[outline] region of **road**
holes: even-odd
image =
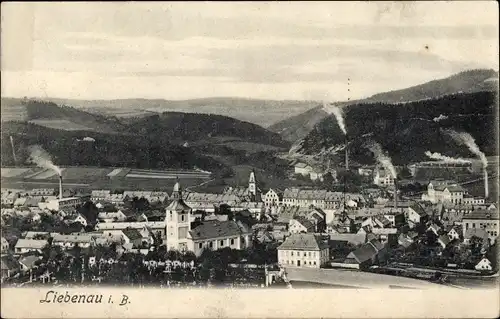
[[[287,276],[291,282],[305,282],[320,283],[338,286],[346,286],[356,288],[407,288],[420,289],[443,288],[448,287],[420,280],[402,277],[370,273],[353,270],[325,269],[291,268],[286,268]]]

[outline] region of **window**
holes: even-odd
[[[224,240],[220,240],[220,244],[219,242],[220,247],[223,247],[224,245]]]
[[[310,253],[309,251],[308,256],[311,257],[311,252]]]
[[[294,253],[295,252],[291,251],[291,256],[294,256]]]
[[[198,245],[200,249],[203,247],[203,243],[199,243]]]
[[[313,264],[316,265],[316,261],[314,261]]]
[[[209,248],[213,248],[213,243],[211,240],[209,243]]]
[[[185,220],[185,216],[183,213],[181,216],[181,221],[184,222]]]
[[[306,251],[305,253],[304,251],[303,256],[306,257],[307,255]]]
[[[313,252],[313,257],[316,257],[316,252]]]
[[[232,245],[234,245],[234,238],[231,238],[230,243]]]

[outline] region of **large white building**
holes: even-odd
[[[277,189],[270,189],[267,193],[263,195],[263,200],[266,207],[275,207],[281,205],[283,197],[283,192]]]
[[[488,235],[490,242],[495,241],[498,236],[500,231],[499,226],[499,215],[498,210],[494,209],[479,209],[463,216],[461,224],[464,235],[470,229],[483,229]]]
[[[426,200],[433,203],[442,202],[446,202],[450,203],[459,204],[463,203],[464,199],[465,192],[464,188],[453,181],[445,180],[433,180],[428,184],[427,189],[427,193],[422,194],[422,200]]]
[[[329,245],[316,235],[307,233],[309,234],[293,234],[286,238],[286,239],[277,249],[279,264],[283,267],[296,267],[319,268],[325,265],[329,262]]]
[[[387,171],[383,169],[376,169],[374,174],[374,178],[373,182],[375,185],[387,187],[395,185],[394,184],[394,177]]]

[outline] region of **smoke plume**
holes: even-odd
[[[468,133],[464,132],[460,132],[460,133],[453,130],[446,130],[447,133],[454,139],[456,143],[464,145],[466,145],[472,153],[476,155],[481,161],[484,169],[485,168],[487,167],[488,163],[487,159],[484,153],[480,150],[473,137]]]
[[[446,156],[436,152],[433,153],[429,151],[427,151],[426,150],[425,155],[432,159],[436,160],[440,160],[445,162],[448,163],[458,163],[465,164],[470,163],[470,161],[465,159],[459,158],[454,158]]]
[[[338,124],[344,135],[347,135],[347,133],[342,109],[336,106],[327,104],[328,103],[324,103],[323,106],[323,110],[328,113],[334,115]]]
[[[433,118],[434,123],[435,122],[438,122],[442,120],[448,119],[448,116],[446,116],[442,114],[441,114],[437,117]]]
[[[37,145],[34,145],[29,147],[30,154],[29,161],[30,162],[37,165],[39,167],[52,170],[54,171],[59,175],[63,174],[62,173],[61,169],[53,163],[50,154],[47,152],[41,147]]]
[[[383,166],[386,171],[389,171],[394,179],[398,176],[395,169],[389,156],[385,154],[381,147],[377,142],[371,141],[366,146],[374,155],[377,161]]]

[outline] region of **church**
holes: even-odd
[[[189,251],[193,251],[196,256],[200,256],[205,249],[215,250],[228,247],[232,249],[244,249],[252,246],[252,231],[248,226],[238,221],[228,220],[224,221],[216,220],[203,220],[194,224],[194,217],[192,209],[183,199],[182,188],[178,180],[173,189],[172,197],[173,201],[166,207],[165,225],[166,229],[165,236],[165,244],[168,250]],[[251,175],[249,189],[253,190],[253,197],[257,191],[255,183],[255,176],[252,171]],[[250,186],[253,182],[253,187]]]

